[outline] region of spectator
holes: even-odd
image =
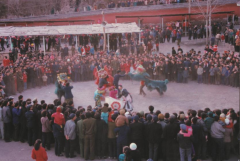
[[[69,117],[69,119],[66,123],[64,129],[64,134],[66,139],[65,148],[65,154],[67,158],[73,158],[77,156],[75,155],[74,154],[75,146],[76,130],[76,125],[74,121],[76,120],[76,115],[73,113],[71,113]]]
[[[48,159],[48,157],[45,149],[41,146],[42,144],[41,140],[39,139],[37,139],[34,145],[34,147],[32,151],[32,156],[31,154],[32,159],[36,159],[36,161],[47,161]]]

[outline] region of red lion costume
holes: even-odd
[[[108,74],[108,70],[107,67],[104,67],[104,69],[100,69],[98,72],[96,68],[94,70],[94,74],[96,79],[95,84],[97,84],[98,86],[100,78],[106,78],[107,82],[109,82],[108,84],[104,84],[104,86],[100,89],[98,90],[104,90],[109,87],[113,86],[113,83],[114,79],[110,74],[109,72]]]

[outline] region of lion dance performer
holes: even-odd
[[[157,90],[157,91],[160,95],[161,96],[162,96],[164,91],[165,93],[167,89],[167,85],[168,81],[166,78],[165,81],[157,80],[151,80],[149,75],[143,67],[142,65],[139,65],[135,71],[131,73],[128,73],[128,74],[131,78],[131,79],[139,81],[144,81],[146,86],[149,91],[156,90]]]

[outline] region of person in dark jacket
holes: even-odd
[[[20,120],[19,122],[21,111],[21,107],[19,107],[19,103],[17,102],[16,101],[15,106],[12,110],[12,114],[13,118],[12,116],[14,128],[14,141],[19,141],[19,136],[20,124]]]
[[[99,113],[96,113],[95,115],[97,131],[96,134],[96,139],[95,137],[96,143],[95,141],[96,152],[96,156],[100,157],[98,158],[101,159],[105,159],[106,153],[107,137],[107,135],[108,131],[106,122],[103,119],[102,121]]]
[[[158,161],[158,150],[161,139],[162,132],[162,128],[161,124],[157,123],[158,119],[158,118],[155,114],[153,117],[153,123],[149,124],[147,128],[148,136],[147,134],[147,139],[149,143],[149,158],[153,160],[154,161]]]
[[[130,124],[129,128],[130,126],[130,142],[134,142],[137,146],[142,156],[143,152],[144,153],[143,149],[144,141],[143,143],[144,137],[144,125],[142,123],[138,122],[139,120],[139,116],[137,115],[133,117],[133,122],[134,123]]]
[[[165,139],[166,145],[165,143],[166,151],[166,158],[173,161],[178,160],[179,149],[178,148],[177,135],[180,129],[179,125],[176,121],[176,117],[173,115],[171,115],[169,120],[169,124],[166,125],[163,131],[163,138]]]
[[[114,129],[114,132],[117,133],[118,137],[117,138],[117,156],[119,156],[122,152],[123,147],[126,146],[127,146],[128,142],[128,134],[130,129],[129,128],[127,125],[123,125],[125,126],[121,126]]]
[[[68,84],[67,82],[66,86],[63,86],[63,89],[65,93],[65,102],[68,103],[71,101],[73,101],[73,95],[71,90],[73,89],[73,86],[70,86],[69,82]]]
[[[31,146],[35,143],[36,137],[36,122],[35,120],[36,116],[33,111],[33,106],[31,105],[30,104],[27,108],[28,111],[25,114],[25,116],[27,120],[28,136],[28,142],[29,146]]]
[[[26,105],[26,101],[24,101],[21,103],[21,107],[20,122],[20,136],[19,140],[22,142],[26,142],[25,141],[27,134],[27,128],[26,123],[27,125],[27,120],[25,116],[25,114],[27,111]]]
[[[193,134],[193,138],[192,142],[193,140],[193,145],[195,152],[194,160],[200,159],[199,157],[199,153],[200,141],[202,138],[201,139],[202,130],[200,125],[198,124],[197,123],[198,119],[199,118],[196,117],[192,118],[192,126]]]
[[[118,73],[114,75],[114,79],[113,83],[116,89],[118,89],[118,85],[120,77],[124,77],[125,75],[126,74],[121,75],[120,73],[122,72],[120,70],[116,72]]]

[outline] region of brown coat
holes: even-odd
[[[87,118],[89,119],[85,119],[83,122],[83,132],[84,136],[89,135],[95,135],[97,130],[96,124],[96,120],[93,118]]]

